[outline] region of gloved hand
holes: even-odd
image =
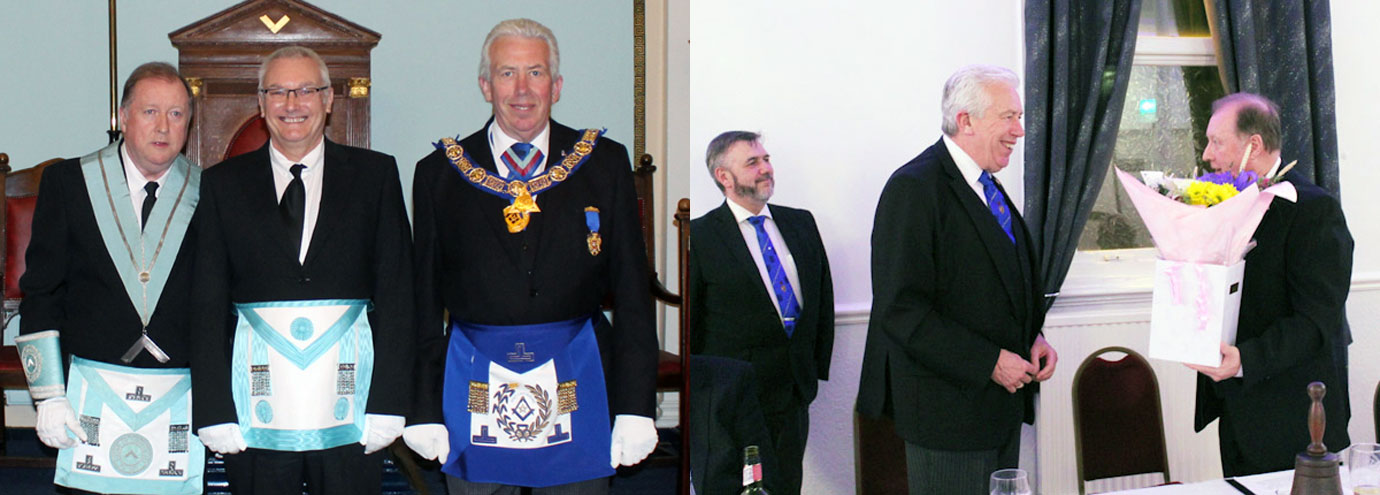
[[[363,434],[359,443],[364,446],[364,454],[371,454],[387,447],[393,443],[403,432],[405,424],[405,417],[396,415],[376,414],[366,414],[365,418]]]
[[[635,415],[621,415],[616,415],[612,431],[611,446],[611,466],[615,468],[619,465],[631,466],[640,462],[655,449],[658,441],[658,435],[652,418]]]
[[[66,397],[53,397],[37,403],[36,433],[39,439],[47,446],[59,449],[65,449],[73,447],[77,444],[76,439],[85,442],[87,437]],[[69,430],[75,434],[76,440],[67,434]]]
[[[216,453],[226,455],[237,454],[247,449],[247,444],[237,423],[224,423],[199,429],[197,433],[203,445]]]
[[[448,431],[443,424],[430,423],[409,426],[404,429],[402,436],[407,446],[423,458],[438,461],[443,463],[447,461],[450,448],[449,443]]]

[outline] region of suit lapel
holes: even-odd
[[[462,146],[473,164],[483,168],[488,174],[496,174],[501,177],[493,160],[491,147],[487,137],[488,124],[479,132],[474,134],[474,139],[463,142]],[[483,208],[479,214],[483,217],[483,222],[489,226],[497,239],[506,239],[513,234],[509,233],[501,209],[508,204],[504,203],[492,212],[489,208]],[[503,203],[501,199],[486,193],[481,195],[481,202]],[[453,172],[459,176],[459,171],[452,168]],[[465,184],[461,187],[472,187],[472,184]],[[463,181],[468,181],[463,177],[459,178]],[[515,264],[519,260],[511,259]]]
[[[988,208],[978,197],[959,171],[946,147],[940,157],[943,167],[950,177],[950,187],[960,205],[970,219],[1002,282],[1014,307],[1021,308],[1019,293],[1019,274],[1008,268],[1016,255],[1013,245]]]
[[[760,300],[752,306],[773,308],[771,296],[767,291],[766,287],[761,281],[758,267],[749,250],[732,213],[726,202],[711,213],[711,230],[716,233],[718,238],[708,242],[720,242],[727,246],[734,263],[739,266],[729,270],[739,273],[751,273],[752,289],[747,290]]]
[[[276,189],[269,149],[270,143],[265,143],[260,149],[254,152],[257,156],[251,161],[246,192],[250,197],[249,205],[254,214],[251,218],[267,219],[264,223],[268,225],[271,241],[281,253],[296,262],[296,249],[291,249],[289,238],[290,234],[283,220],[279,205],[279,196]]]
[[[356,175],[352,170],[355,165],[349,159],[349,155],[342,146],[326,139],[322,183],[322,192],[316,220],[304,265],[312,262],[335,232],[342,230],[346,207],[351,199],[350,195]]]

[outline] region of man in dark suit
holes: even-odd
[[[1347,429],[1350,412],[1348,390],[1347,347],[1352,341],[1345,314],[1345,302],[1349,292],[1354,244],[1338,201],[1298,172],[1281,173],[1281,122],[1276,105],[1262,96],[1240,92],[1215,101],[1206,134],[1209,140],[1202,157],[1217,171],[1237,170],[1247,144],[1252,146],[1243,169],[1277,182],[1288,181],[1297,190],[1297,201],[1276,196],[1255,231],[1256,246],[1247,254],[1235,345],[1222,344],[1222,364],[1218,367],[1187,365],[1198,372],[1195,432],[1219,417],[1219,442],[1225,477],[1291,469],[1295,458],[1310,442],[1306,419],[1311,402],[1305,387],[1318,380],[1327,387],[1323,403],[1326,411],[1325,445],[1336,452],[1350,444]]]
[[[516,494],[524,487],[534,487],[533,493],[604,494],[616,466],[637,464],[656,446],[657,434],[653,423],[657,350],[645,254],[627,150],[595,129],[577,131],[550,120],[551,105],[559,100],[561,84],[558,43],[548,28],[527,18],[502,21],[490,31],[481,50],[480,90],[493,107],[493,117],[484,127],[462,140],[447,138],[417,164],[413,191],[418,309],[417,403],[403,438],[423,457],[441,460],[451,494]],[[614,324],[602,315],[601,305],[611,300]]]
[[[36,432],[43,443],[60,450],[54,482],[80,492],[179,493],[200,488],[205,451],[188,429],[190,363],[188,317],[194,235],[189,226],[199,199],[200,170],[180,154],[193,111],[188,88],[174,67],[164,63],[148,63],[136,68],[125,83],[119,114],[124,139],[89,155],[55,164],[44,171],[33,219],[26,270],[19,283],[25,297],[20,305],[20,335],[16,339],[37,408]],[[120,412],[132,409],[155,413],[146,422]],[[167,475],[157,480],[146,477],[161,470]],[[70,372],[64,381],[64,363]]]
[[[286,47],[266,57],[260,70],[260,109],[269,130],[269,142],[261,149],[229,159],[206,172],[197,223],[199,236],[195,290],[198,356],[193,365],[196,398],[195,423],[206,446],[225,456],[227,475],[235,493],[302,493],[304,480],[311,493],[364,494],[381,492],[382,450],[400,435],[411,401],[413,296],[410,235],[395,160],[386,154],[335,144],[323,136],[333,96],[327,67],[316,53],[303,47]]]
[[[771,439],[762,411],[756,376],[751,365],[743,361],[715,356],[693,355],[690,362],[691,396],[692,403],[690,413],[691,476],[695,492],[701,494],[733,494],[741,489],[744,447],[758,445],[765,484],[771,493],[777,493],[781,473],[778,469]]]
[[[691,222],[691,236],[695,241],[690,253],[691,353],[729,357],[751,363],[758,379],[761,401],[781,471],[778,485],[770,487],[771,492],[786,495],[800,492],[802,464],[809,428],[808,407],[817,394],[818,380],[827,380],[834,338],[834,310],[832,281],[828,261],[814,218],[808,211],[766,203],[774,192],[774,169],[757,133],[729,130],[710,142],[706,157],[708,169],[726,198],[724,205]]]
[[[876,212],[872,237],[873,303],[857,403],[858,411],[872,417],[891,417],[906,446],[910,493],[986,493],[989,474],[997,469],[1017,467],[1021,424],[1033,421],[1033,382],[1046,380],[1054,371],[1058,356],[1040,333],[1044,312],[1034,247],[1015,205],[991,175],[1005,167],[1019,138],[1023,135],[1018,79],[1009,69],[989,66],[965,66],[948,79],[943,92],[943,138],[892,174],[883,191]]]

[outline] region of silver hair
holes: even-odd
[[[264,89],[264,81],[268,67],[274,60],[289,58],[308,58],[315,62],[319,68],[322,84],[329,86],[331,83],[328,68],[323,59],[312,49],[298,45],[293,45],[278,49],[263,59],[258,71],[258,85],[259,89]]]
[[[490,47],[499,37],[510,36],[542,40],[548,47],[548,59],[547,63],[551,77],[553,81],[560,77],[559,67],[560,63],[559,47],[555,36],[551,30],[537,21],[525,18],[504,20],[496,25],[488,34],[481,48],[481,58],[479,66],[479,77],[491,82],[490,65]]]
[[[1019,79],[1012,70],[1002,67],[987,65],[970,65],[959,69],[945,82],[942,101],[942,110],[943,118],[941,128],[945,135],[954,136],[958,131],[957,115],[964,112],[977,117],[983,116],[991,103],[986,87],[998,83],[1007,85],[1014,89],[1019,89]]]
[[[723,192],[724,188],[715,177],[716,170],[724,166],[724,154],[735,144],[739,142],[756,143],[761,139],[760,134],[748,131],[727,131],[718,135],[709,143],[706,153],[706,162],[711,178],[715,178],[715,185]]]

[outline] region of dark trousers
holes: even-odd
[[[945,451],[928,449],[906,441],[907,478],[911,495],[933,494],[984,495],[989,493],[990,476],[996,470],[1018,467],[1019,457],[1020,427],[1012,431],[1006,444],[998,449],[977,451]]]
[[[238,454],[223,456],[230,489],[236,495],[302,495],[305,482],[306,492],[315,495],[378,495],[382,489],[382,467],[386,449],[365,456],[362,445],[354,443],[330,449],[301,452],[278,451],[252,448]]]
[[[1224,477],[1234,477],[1293,469],[1294,465],[1294,458],[1279,459],[1277,464],[1271,465],[1261,465],[1251,461],[1244,454],[1240,445],[1236,440],[1235,431],[1232,423],[1227,415],[1223,414],[1219,419],[1219,448]]]
[[[792,399],[784,410],[770,411],[764,414],[767,427],[777,459],[776,466],[778,473],[763,473],[768,481],[768,487],[773,495],[796,495],[800,493],[803,475],[803,457],[808,438],[809,422],[808,404]]]
[[[610,478],[601,478],[555,486],[538,488],[521,487],[491,483],[478,483],[466,481],[452,476],[446,476],[448,495],[520,495],[524,494],[539,495],[605,495],[609,493]]]

